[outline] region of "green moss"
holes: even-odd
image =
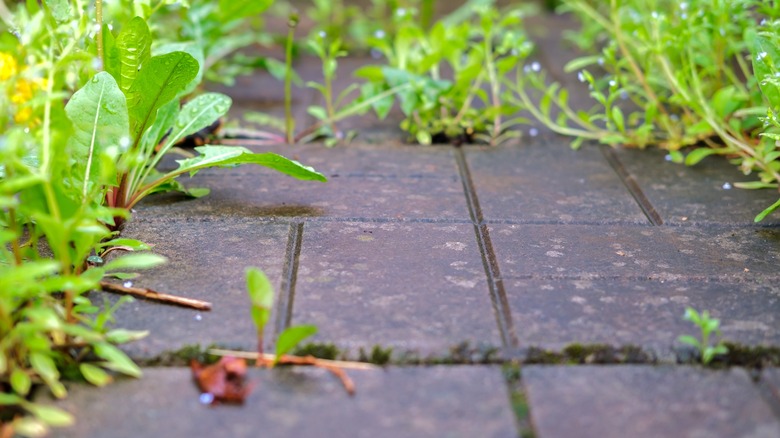
[[[178,350],[168,351],[164,352],[152,359],[140,360],[139,364],[143,366],[188,366],[193,359],[203,364],[212,364],[218,361],[220,357],[207,353],[212,349],[234,349],[215,344],[211,344],[205,347],[198,344],[192,344],[184,346]]]
[[[713,365],[739,366],[751,368],[762,368],[772,366],[780,366],[780,347],[768,346],[747,346],[726,342],[725,344],[728,349],[728,353],[718,357],[713,361]]]
[[[511,363],[503,366],[503,372],[508,386],[510,390],[510,401],[517,425],[520,437],[525,438],[532,438],[535,436],[531,425],[530,412],[530,408],[521,379],[521,369],[518,363]]]
[[[340,349],[332,343],[310,343],[300,346],[295,349],[293,354],[299,356],[312,356],[320,359],[333,360],[338,360],[341,355]]]
[[[378,365],[384,365],[388,364],[391,360],[393,351],[391,347],[383,348],[379,345],[375,345],[372,349],[370,353],[367,354],[365,350],[361,348],[359,351],[359,361],[367,362]]]
[[[610,364],[639,363],[655,363],[655,358],[645,352],[639,347],[630,345],[617,348],[603,344],[581,344],[575,343],[567,346],[560,352],[546,350],[534,347],[528,349],[524,363],[529,364]]]

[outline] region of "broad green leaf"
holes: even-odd
[[[171,135],[166,141],[166,145],[173,145],[188,135],[193,134],[211,125],[221,117],[225,115],[233,102],[228,96],[218,93],[207,93],[198,96],[186,104],[179,113]]]
[[[116,40],[107,23],[103,24],[103,66],[104,70],[113,76],[117,81],[121,78],[122,62],[119,48],[116,43]]]
[[[135,17],[125,25],[116,39],[116,45],[120,62],[118,72],[113,72],[109,70],[114,76],[122,91],[127,95],[130,90],[141,70],[149,60],[151,55],[151,47],[152,37],[148,26],[142,17]]]
[[[151,253],[134,253],[113,259],[104,266],[105,271],[122,270],[146,269],[154,267],[164,263],[168,260],[165,257]]]
[[[139,340],[149,335],[149,331],[146,330],[142,331],[134,331],[122,329],[114,329],[105,334],[105,340],[114,344],[122,344],[138,340]]]
[[[694,150],[687,154],[685,158],[685,164],[688,166],[692,166],[698,163],[706,157],[712,155],[716,154],[719,152],[717,149],[702,147],[704,148],[698,148]]]
[[[310,325],[302,325],[288,328],[281,333],[276,342],[276,354],[275,363],[277,363],[280,357],[288,353],[294,348],[303,340],[317,333],[317,327]]]
[[[65,388],[59,380],[60,375],[52,358],[45,354],[37,352],[32,352],[29,357],[30,364],[37,374],[45,381],[52,393],[57,398],[63,398],[68,394]]]
[[[776,46],[766,37],[759,35],[755,37],[754,48],[752,55],[754,73],[760,88],[772,108],[776,109],[780,108],[780,85],[776,76],[780,62],[780,52]]]
[[[253,306],[261,307],[269,309],[272,307],[274,298],[274,292],[270,281],[263,271],[256,268],[249,268],[246,270],[247,292]]]
[[[25,406],[25,409],[32,413],[37,418],[50,426],[61,427],[72,425],[74,422],[74,417],[66,411],[56,407],[43,405],[36,403],[30,403]]]
[[[178,51],[187,53],[193,57],[197,62],[199,66],[199,70],[195,77],[183,90],[179,92],[178,96],[184,96],[193,92],[203,80],[205,65],[206,67],[206,61],[203,48],[200,44],[193,42],[176,42],[159,45],[161,46],[155,46],[155,55],[161,55]]]
[[[173,52],[168,54],[152,57],[143,65],[136,79],[133,83],[128,93],[128,107],[130,115],[131,134],[136,140],[153,123],[157,116],[157,110],[175,98],[193,79],[199,71],[199,66],[196,60],[190,55],[184,52]]]
[[[103,163],[101,158],[106,152],[109,147],[118,147],[123,140],[129,142],[129,125],[127,105],[125,97],[112,76],[106,72],[100,72],[95,76],[81,89],[72,96],[65,108],[68,117],[72,122],[74,130],[69,142],[69,147],[73,154],[79,174],[83,175],[84,187],[86,193],[88,183],[100,183],[99,178],[103,173],[100,168]]]
[[[4,406],[17,405],[24,403],[25,399],[14,394],[4,392],[0,392],[0,406]]]
[[[42,277],[51,275],[59,271],[60,265],[57,261],[51,260],[41,260],[43,261],[28,262],[18,266],[3,269],[2,265],[0,265],[0,290],[8,290],[14,285],[18,283],[35,282]]]
[[[694,347],[699,348],[700,344],[700,341],[692,336],[688,335],[683,335],[678,337],[678,341],[685,344],[690,345]]]
[[[29,416],[16,419],[12,423],[14,433],[22,437],[33,438],[44,437],[48,435],[49,430],[43,422],[35,418]]]
[[[123,352],[114,346],[105,342],[94,344],[94,351],[96,355],[107,361],[106,363],[102,364],[105,367],[122,373],[132,377],[140,377],[142,373],[139,367]]]
[[[17,368],[11,373],[10,380],[11,386],[14,392],[18,394],[26,396],[29,392],[32,383],[29,375],[22,369]]]
[[[102,243],[98,246],[102,248],[119,247],[123,247],[130,248],[135,251],[142,251],[152,249],[149,245],[139,240],[126,238],[117,238],[106,242]]]
[[[231,20],[235,20],[246,17],[258,16],[272,5],[275,0],[258,0],[246,2],[231,0],[219,0],[219,5],[217,9],[220,21],[226,22]]]
[[[711,105],[717,115],[724,119],[728,118],[730,116],[743,105],[747,97],[738,90],[735,86],[731,85],[720,89],[715,93],[711,99]]]
[[[733,186],[742,189],[752,189],[750,190],[758,189],[777,188],[779,183],[767,183],[760,181],[752,181],[750,182],[738,182],[733,184]]]
[[[179,168],[173,172],[168,174],[170,178],[188,172],[193,176],[198,170],[209,167],[231,167],[241,164],[254,164],[264,166],[301,180],[310,180],[324,182],[328,180],[321,174],[310,167],[304,166],[298,162],[273,153],[253,153],[246,148],[234,146],[203,146],[194,148],[200,155],[191,159],[178,160]]]
[[[763,211],[756,216],[754,220],[757,223],[761,221],[777,209],[780,208],[780,198],[779,200]]]
[[[91,364],[85,363],[80,364],[79,369],[83,377],[90,383],[96,386],[100,387],[104,386],[108,384],[113,380],[111,376],[105,371],[101,368],[97,366]]]
[[[69,1],[65,0],[46,0],[44,2],[50,11],[54,19],[59,23],[64,23],[70,19],[70,6]]]
[[[178,100],[175,99],[158,109],[156,118],[149,129],[145,132],[142,140],[140,150],[145,151],[146,156],[151,156],[154,150],[162,141],[166,134],[168,134],[178,115],[180,110],[180,105]],[[158,155],[157,160],[161,159],[161,155]]]

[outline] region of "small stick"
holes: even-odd
[[[189,308],[206,311],[211,310],[212,306],[210,302],[173,295],[157,292],[153,290],[145,288],[125,287],[111,282],[101,281],[100,286],[104,291],[109,292],[129,295],[143,298],[164,303],[177,305]]]
[[[301,357],[297,356],[284,355],[279,358],[278,363],[292,365],[312,366],[324,369],[331,373],[340,380],[344,388],[350,396],[355,395],[355,386],[353,381],[349,377],[344,370],[346,368],[363,370],[376,369],[374,365],[351,362],[335,361],[320,359],[310,356]],[[273,367],[276,356],[272,354],[261,354],[250,352],[235,351],[212,349],[208,353],[221,356],[230,356],[257,360],[257,366],[265,366],[269,368]]]
[[[280,358],[280,363],[284,363],[298,365],[313,365],[312,360],[307,358],[310,357],[317,363],[326,366],[336,367],[344,369],[363,370],[372,370],[380,368],[372,364],[357,362],[339,361],[315,358],[311,356],[305,357],[285,355]],[[239,351],[220,349],[210,349],[207,353],[217,356],[231,356],[239,358],[259,360],[261,357],[255,352]],[[262,360],[273,362],[277,356],[273,354],[262,354]]]

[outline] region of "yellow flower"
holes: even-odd
[[[4,52],[0,52],[0,80],[4,81],[17,74],[18,70],[18,66],[16,61],[14,57],[9,54]]]
[[[29,121],[32,115],[32,109],[29,107],[25,107],[20,109],[15,113],[14,117],[14,121],[19,124],[24,124]]]
[[[32,99],[33,95],[34,88],[36,84],[28,80],[24,79],[19,79],[15,85],[15,90],[11,97],[11,101],[16,104],[21,104],[26,102]]]

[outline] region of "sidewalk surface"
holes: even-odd
[[[733,182],[749,180],[723,159],[709,158],[693,169],[667,162],[663,151],[610,149],[590,143],[573,152],[568,140],[542,129],[499,147],[407,146],[393,123],[363,118],[346,123],[360,132],[357,142],[329,149],[320,144],[255,148],[275,151],[317,168],[331,180],[325,184],[298,181],[254,166],[203,171],[185,185],[211,188],[211,195],[193,201],[170,194],[150,199],[139,207],[123,235],[145,241],[170,260],[166,266],[145,273],[134,285],[214,302],[212,312],[198,312],[139,300],[121,307],[116,316],[121,328],[150,330],[151,335],[125,349],[147,367],[142,380],[122,380],[101,390],[75,384],[60,405],[77,414],[77,426],[55,432],[62,437],[541,437],[780,437],[780,370],[770,367],[756,368],[747,353],[729,359],[734,366],[709,369],[689,364],[690,352],[675,340],[682,334],[699,335],[682,317],[686,306],[708,310],[722,321],[723,338],[742,347],[765,347],[757,354],[777,358],[780,344],[780,230],[775,216],[755,226],[753,216],[776,200],[777,193],[731,189]],[[378,371],[351,371],[358,393],[350,398],[331,375],[316,370],[296,368],[250,371],[255,388],[244,406],[203,406],[187,365],[170,358],[185,346],[214,344],[252,350],[254,340],[243,271],[251,265],[265,270],[278,290],[271,337],[290,324],[314,324],[320,329],[313,342],[337,346],[338,357],[359,360],[379,351],[390,354],[390,364]],[[242,79],[234,90],[234,117],[246,111],[280,111],[281,87],[267,76]],[[540,59],[547,66],[560,65],[563,55],[551,43]],[[295,98],[301,120],[314,95],[300,89]],[[298,67],[302,76],[316,78],[319,64],[303,59]],[[341,64],[347,71],[368,61],[350,58]]]

